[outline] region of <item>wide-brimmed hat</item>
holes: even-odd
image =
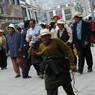
[[[14,24],[8,24],[10,25],[6,28],[13,28],[15,31],[16,29]]]
[[[3,33],[4,32],[1,28],[0,31],[1,32]]]
[[[57,21],[57,24],[65,24],[65,21],[62,19],[61,19]]]
[[[40,22],[40,25],[48,25],[44,22]]]
[[[73,18],[76,18],[74,17],[78,18],[82,18],[83,17],[81,13],[80,12],[76,12],[75,14],[74,12]]]
[[[51,35],[51,31],[50,33],[48,29],[43,29],[42,31],[41,29],[40,35],[37,37],[40,38],[43,36],[48,35],[52,36]]]

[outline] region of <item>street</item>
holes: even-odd
[[[13,70],[12,65],[10,58],[8,58],[8,69],[4,70],[0,70],[0,95],[46,95],[46,93],[44,85],[44,80],[41,79],[37,76],[35,71],[33,67],[31,66],[30,76],[31,76],[33,77],[28,79],[16,78],[18,79],[14,78],[15,76],[15,74]],[[95,95],[95,64],[92,65],[94,65],[93,68],[93,72],[89,73],[87,73],[87,66],[85,63],[84,73],[81,75],[77,73],[75,73],[75,87],[78,91],[79,92],[74,94],[76,95]],[[63,89],[62,88],[61,86],[59,89],[59,95],[66,95]],[[94,62],[92,63],[95,63],[95,47],[92,47],[93,58]],[[73,80],[72,83],[73,85]]]

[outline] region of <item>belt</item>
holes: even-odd
[[[66,59],[64,57],[54,56],[50,56],[45,58],[47,59],[45,60],[54,59],[52,60],[62,59]]]

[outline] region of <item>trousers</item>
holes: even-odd
[[[65,91],[67,95],[75,95],[73,91],[73,89],[71,83],[66,84],[68,83],[62,85],[62,86]],[[58,88],[54,89],[47,89],[47,95],[58,95]]]
[[[90,46],[88,46],[84,48],[80,48],[78,52],[79,52],[78,55],[78,63],[79,61],[78,66],[79,72],[83,72],[84,64],[86,62],[84,62],[86,58],[87,66],[88,64],[88,69],[92,69],[93,64],[93,60],[91,51]]]

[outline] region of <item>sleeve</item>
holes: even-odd
[[[23,47],[23,38],[21,34],[19,34],[19,39],[20,37],[19,41],[20,39],[20,49],[24,48]]]
[[[44,50],[42,44],[40,44],[38,51],[36,54],[39,56],[42,56],[44,54]]]
[[[72,31],[73,43],[74,45],[75,43],[75,31],[74,33],[75,29],[75,24],[73,24]]]
[[[27,31],[26,36],[26,41],[29,42],[29,33],[28,32],[30,31]]]
[[[6,48],[6,39],[4,35],[3,38],[3,48]]]
[[[6,48],[6,53],[8,53],[9,49],[7,38],[7,35],[6,37],[6,41],[5,48],[6,46],[5,50]]]
[[[87,31],[86,41],[88,41],[89,43],[90,39],[90,32],[91,34],[90,28],[88,23],[86,23],[86,33]]]
[[[66,54],[65,53],[66,59],[67,57],[70,63],[70,66],[74,65],[74,58],[72,50],[61,40],[60,39],[56,39],[57,44],[63,49],[67,52],[65,52]]]
[[[66,29],[65,33],[64,42],[67,42],[69,40],[70,36],[68,35],[68,31]]]

